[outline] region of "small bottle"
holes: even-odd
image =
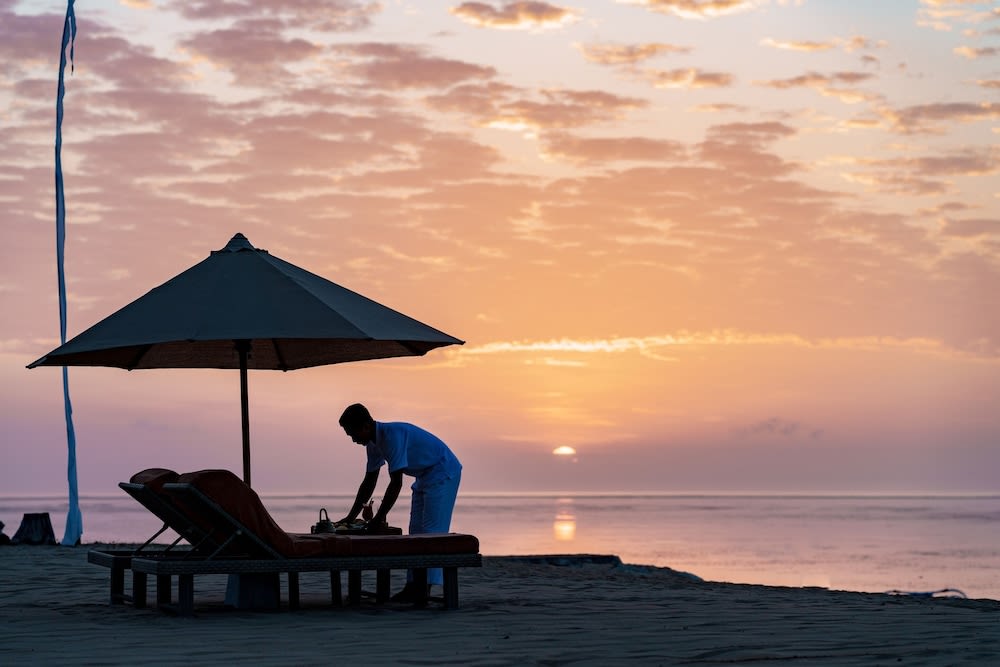
[[[369,500],[369,502],[363,506],[362,511],[362,517],[366,522],[371,520],[374,515],[373,504],[373,500]]]

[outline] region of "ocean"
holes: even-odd
[[[483,555],[582,554],[617,554],[625,563],[668,567],[712,581],[785,586],[813,586],[847,591],[963,594],[970,598],[1000,599],[1000,495],[865,495],[790,495],[604,494],[460,494],[451,529],[479,536]],[[159,528],[161,523],[124,492],[119,495],[81,495],[85,542],[143,542]],[[334,521],[344,515],[354,497],[327,495],[262,495],[262,499],[277,522],[288,532],[308,532],[323,506]],[[62,537],[66,512],[65,496],[0,496],[0,520],[6,523],[5,533],[12,537],[24,512],[49,512],[58,539]],[[390,523],[407,528],[408,503],[404,493],[390,515]],[[156,541],[169,542],[174,535],[168,531]]]

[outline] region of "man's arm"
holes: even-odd
[[[390,473],[390,481],[385,491],[381,505],[372,519],[369,523],[374,526],[376,526],[387,523],[387,515],[392,508],[397,499],[402,486],[402,481],[403,475],[402,471],[399,471]]]
[[[370,500],[375,490],[379,474],[379,469],[371,472],[367,472],[362,482],[359,487],[354,503],[348,515],[336,523],[353,523],[361,511],[362,507]]]

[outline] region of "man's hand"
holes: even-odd
[[[382,530],[388,526],[387,519],[384,517],[377,514],[367,522],[364,528],[366,533],[376,533]]]

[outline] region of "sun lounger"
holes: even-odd
[[[163,468],[151,468],[136,473],[126,482],[119,483],[119,487],[128,494],[162,522],[162,527],[140,546],[134,550],[95,549],[88,551],[88,562],[110,568],[110,600],[112,604],[131,603],[137,607],[145,607],[147,595],[146,586],[147,575],[131,569],[132,558],[141,555],[147,558],[199,559],[221,557],[246,557],[250,552],[248,545],[236,538],[231,531],[219,530],[202,517],[193,515],[177,505],[173,497],[163,492],[163,484],[177,482],[181,476],[174,471]],[[154,541],[169,529],[177,533],[177,538],[164,548],[153,545]],[[125,573],[132,571],[132,595],[125,593]]]
[[[131,570],[131,561],[138,553],[150,558],[187,558],[216,550],[221,545],[211,540],[211,535],[180,511],[162,491],[163,483],[176,482],[179,476],[175,471],[161,468],[150,468],[137,473],[118,486],[163,522],[162,527],[136,549],[93,549],[88,552],[88,562],[110,568],[110,603],[115,604],[130,602],[139,608],[146,605],[146,574],[133,572],[132,595],[125,594],[125,573]],[[152,542],[170,528],[179,536],[165,548],[154,547]],[[188,544],[181,544],[183,539]]]
[[[130,560],[133,573],[157,576],[157,601],[159,607],[173,609],[182,614],[192,614],[194,607],[194,576],[205,574],[262,575],[275,578],[285,573],[288,578],[288,606],[295,609],[299,604],[298,577],[300,572],[330,572],[332,603],[341,604],[340,571],[348,571],[348,603],[357,604],[362,596],[361,572],[367,570],[376,572],[375,601],[384,603],[389,597],[389,574],[393,569],[411,569],[418,591],[426,591],[426,569],[439,567],[444,569],[444,594],[440,600],[446,608],[458,607],[458,568],[482,566],[478,540],[474,536],[457,534],[415,535],[376,535],[298,534],[284,532],[271,517],[255,492],[229,471],[209,470],[179,475],[177,482],[162,484],[162,492],[184,516],[196,518],[199,527],[227,549],[216,553],[202,553],[196,558],[156,558],[137,554]],[[170,601],[173,576],[177,578],[178,601],[175,606]],[[426,604],[427,599],[419,599],[416,604]]]

